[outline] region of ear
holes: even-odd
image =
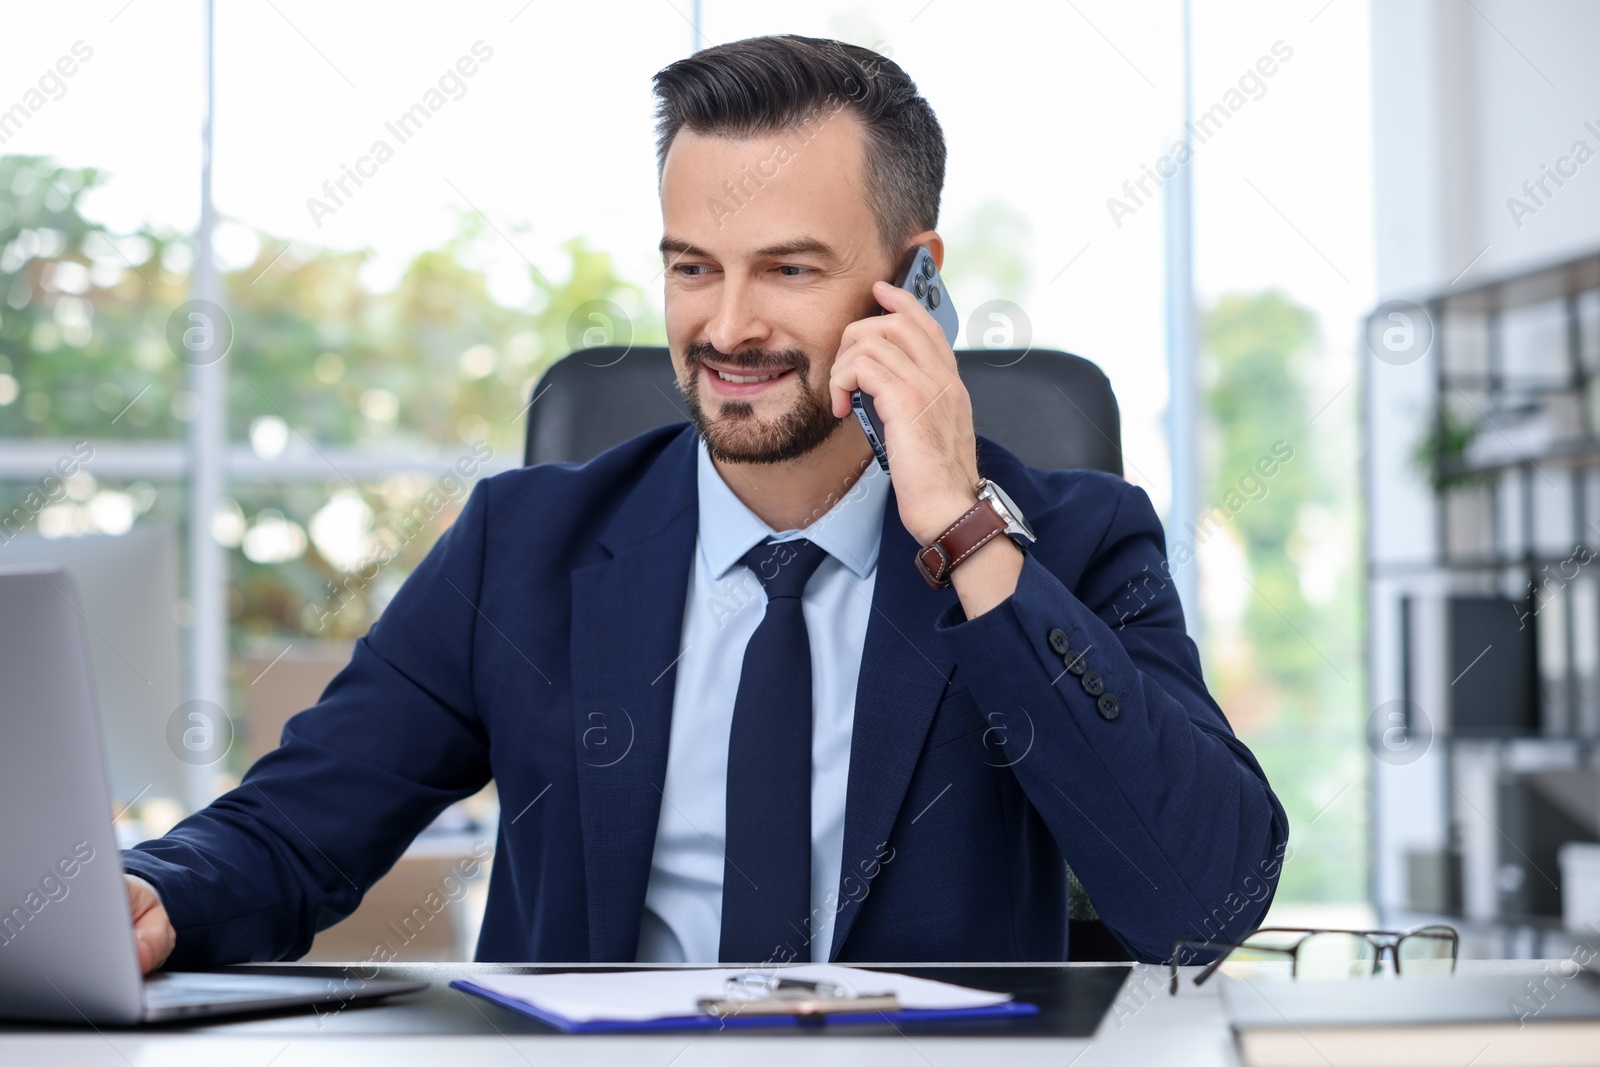
[[[944,245],[942,239],[935,230],[925,230],[909,238],[906,243],[906,249],[919,245],[927,246],[934,261],[936,268],[943,270]]]

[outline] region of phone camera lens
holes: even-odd
[[[921,262],[921,273],[923,277],[931,280],[934,274],[935,269],[931,257],[925,256]]]
[[[940,289],[936,286],[931,286],[928,295],[928,301],[931,308],[936,309],[940,306],[941,300]]]
[[[919,300],[926,296],[928,289],[928,284],[925,277],[919,275],[914,281],[914,291]]]

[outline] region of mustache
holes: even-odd
[[[747,349],[735,355],[728,355],[720,352],[710,343],[701,341],[689,344],[685,349],[685,361],[691,367],[695,367],[709,359],[723,366],[753,374],[760,374],[785,370],[793,368],[804,370],[809,366],[809,360],[803,352],[797,349],[774,351],[763,349]]]

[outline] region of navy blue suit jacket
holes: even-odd
[[[316,705],[289,720],[280,747],[261,759],[238,786],[167,834],[125,853],[126,867],[158,886],[178,935],[171,967],[299,957],[318,931],[342,919],[441,809],[496,780],[502,811],[478,960],[631,962],[635,956],[664,782],[677,659],[698,516],[695,432],[681,423],[641,435],[584,464],[547,464],[503,473],[476,484],[457,519],[395,596]],[[912,563],[916,545],[889,498],[855,704],[841,882],[830,959],[845,961],[999,961],[1066,958],[1066,858],[1109,928],[1141,959],[1165,959],[1175,938],[1236,935],[1256,925],[1271,899],[1287,839],[1287,821],[1261,770],[1206,690],[1174,587],[1161,578],[1166,542],[1144,491],[1104,472],[1032,470],[999,445],[980,437],[980,471],[1006,488],[1038,533],[1010,599],[970,622],[952,589],[932,590]],[[1118,708],[1111,719],[1051,646],[1059,628]]]

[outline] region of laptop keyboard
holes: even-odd
[[[269,999],[279,997],[304,997],[333,996],[336,990],[335,984],[326,979],[265,975],[241,975],[181,974],[176,973],[153,976],[146,979],[144,986],[145,1003],[152,1009],[211,1003]]]

